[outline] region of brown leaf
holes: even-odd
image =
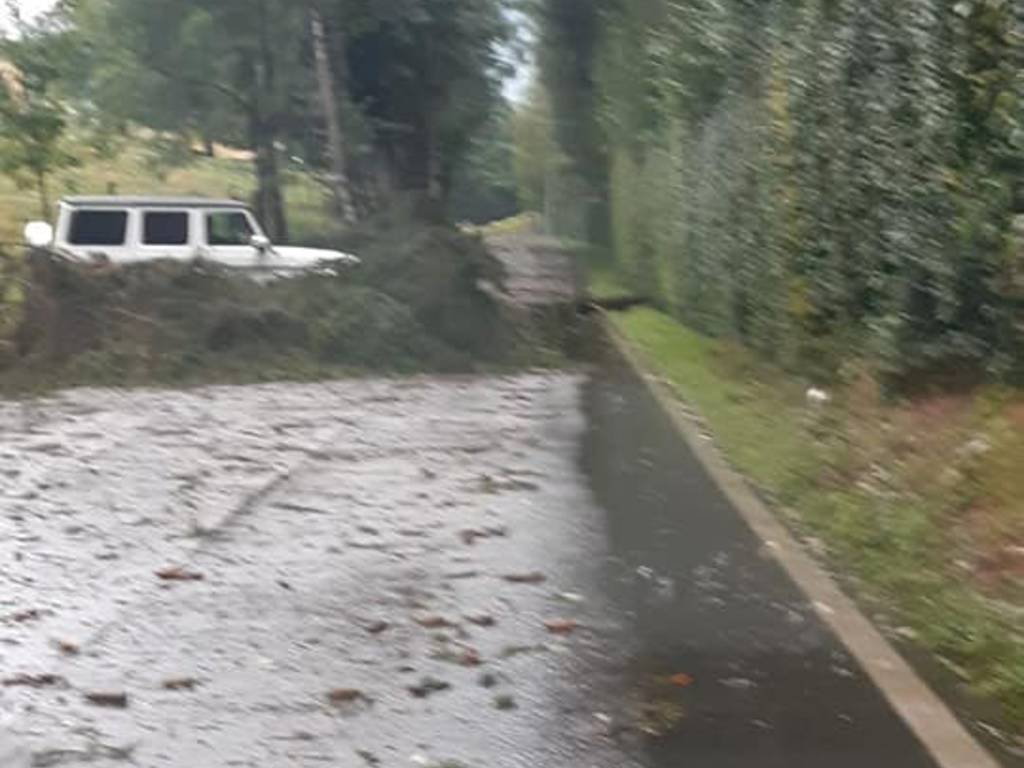
[[[101,707],[114,708],[122,709],[127,708],[129,703],[128,696],[125,692],[98,691],[84,693],[85,700],[91,704]]]
[[[30,621],[35,621],[43,617],[43,612],[39,609],[29,609],[23,611],[17,612],[9,616],[8,620],[13,623],[24,623]]]
[[[561,619],[549,620],[544,622],[545,626],[550,633],[555,634],[565,635],[570,634],[579,628],[579,624],[575,620]]]
[[[467,648],[462,654],[459,659],[460,664],[465,667],[474,667],[479,666],[482,662],[479,652],[475,649],[471,648]]]
[[[205,577],[203,574],[189,570],[182,566],[174,566],[156,572],[156,576],[161,580],[182,582],[189,581],[202,581]]]
[[[349,688],[339,688],[327,692],[327,698],[330,703],[337,706],[339,705],[353,703],[359,701],[369,700],[361,690]]]
[[[441,616],[428,616],[426,617],[420,617],[415,619],[416,623],[425,628],[430,629],[442,629],[451,628],[455,626],[452,622]]]
[[[174,691],[189,691],[193,690],[199,685],[199,681],[194,678],[174,678],[163,681],[162,686],[165,690]]]
[[[477,539],[482,539],[504,537],[508,536],[508,529],[505,527],[489,527],[484,529],[467,529],[460,531],[459,535],[463,542],[468,545],[474,545]]]
[[[460,531],[459,536],[465,545],[473,546],[478,538],[485,538],[486,534],[482,531],[474,529],[468,529]]]
[[[679,673],[669,677],[668,681],[672,686],[683,688],[688,687],[694,683],[695,681],[693,677],[685,673]]]
[[[539,584],[543,583],[548,579],[545,575],[539,572],[529,572],[531,573],[513,574],[508,574],[503,577],[505,581],[517,584]]]
[[[60,653],[69,656],[74,656],[80,654],[80,649],[78,645],[72,642],[66,641],[56,641],[56,646]]]
[[[432,677],[424,677],[418,685],[408,687],[408,691],[417,698],[426,698],[435,693],[447,690],[451,688],[450,684]]]
[[[29,687],[38,688],[67,685],[64,678],[54,674],[39,674],[35,675],[25,674],[20,674],[4,679],[2,683],[4,687]]]

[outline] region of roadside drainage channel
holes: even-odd
[[[663,384],[645,371],[605,317],[599,312],[592,326],[590,350],[595,366],[585,397],[590,425],[581,458],[596,497],[606,511],[610,557],[604,579],[609,598],[630,614],[638,657],[624,660],[619,671],[626,696],[647,713],[657,736],[645,744],[651,768],[669,768],[691,759],[708,768],[751,765],[806,768],[875,765],[883,767],[996,768],[997,764],[765,507]]]

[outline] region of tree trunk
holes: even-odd
[[[356,213],[351,194],[350,182],[348,174],[334,80],[322,17],[316,5],[310,7],[310,19],[317,76],[321,105],[324,115],[327,134],[327,148],[331,172],[330,182],[338,212],[345,222],[351,224],[356,222]]]
[[[426,134],[426,178],[427,197],[432,203],[439,204],[442,200],[444,189],[442,174],[442,157],[435,117],[429,115]]]
[[[288,235],[274,135],[262,119],[254,115],[251,119],[250,131],[251,135],[251,145],[255,153],[255,163],[257,182],[255,206],[258,217],[272,240],[279,242],[286,240]]]
[[[41,170],[37,170],[36,174],[37,188],[41,210],[42,218],[45,221],[49,221],[51,216],[50,204],[45,172]]]
[[[271,239],[279,242],[286,241],[288,234],[276,146],[278,109],[277,76],[274,48],[271,42],[270,20],[266,0],[260,0],[256,9],[259,17],[260,31],[260,44],[258,57],[253,61],[255,89],[254,100],[250,113],[250,142],[254,152],[257,181],[257,194],[256,207],[262,223]]]

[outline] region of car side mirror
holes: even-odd
[[[34,248],[44,248],[52,245],[54,234],[53,227],[48,223],[41,221],[33,221],[26,225],[24,231],[24,239],[28,245]]]
[[[271,248],[271,242],[269,238],[263,235],[255,234],[250,238],[250,244],[260,252],[265,252]]]

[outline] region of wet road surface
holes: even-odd
[[[414,766],[418,765],[664,767],[673,766],[929,766],[916,743],[676,440],[634,380],[611,372],[588,382],[573,374],[213,388],[189,393],[80,391],[40,402],[0,404],[0,766],[192,766]]]
[[[639,695],[680,704],[679,722],[643,743],[644,764],[657,768],[693,765],[705,768],[798,768],[871,766],[905,768],[935,764],[771,556],[771,551],[748,528],[681,439],[634,371],[611,360],[587,387],[586,406],[592,417],[584,446],[584,465],[598,501],[606,510],[609,561],[602,581],[619,617],[626,622],[633,657],[622,661],[626,677]],[[680,670],[695,681],[680,694],[673,694],[657,683]]]

